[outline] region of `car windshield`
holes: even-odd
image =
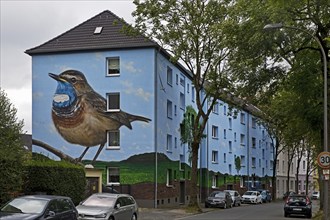
[[[83,202],[82,205],[87,206],[105,207],[113,207],[116,200],[115,198],[106,196],[98,195],[92,195]]]
[[[313,192],[314,195],[317,195],[319,193],[317,192]]]
[[[23,213],[42,213],[48,201],[39,199],[31,198],[16,198],[4,206],[1,210],[3,212]]]
[[[251,191],[248,191],[243,194],[245,195],[255,195],[255,193]]]
[[[209,196],[212,197],[217,197],[224,198],[225,197],[225,193],[223,192],[214,192]]]

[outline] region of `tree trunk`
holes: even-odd
[[[193,209],[198,210],[196,211],[201,211],[198,200],[198,196],[197,177],[197,171],[198,157],[199,143],[197,142],[193,142],[192,145],[192,158],[191,183],[191,187],[190,185],[191,191],[191,198],[188,206]]]

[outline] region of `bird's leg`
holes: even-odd
[[[93,161],[92,159],[92,163],[93,165],[95,161],[98,157],[100,153],[104,147],[105,143],[102,143],[99,148],[95,156],[94,157]]]
[[[82,158],[84,157],[87,152],[89,148],[90,147],[86,147],[82,154],[81,155],[78,159],[78,162],[81,162]]]

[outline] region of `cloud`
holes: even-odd
[[[124,62],[123,66],[125,70],[131,73],[140,73],[141,71],[141,70],[134,67],[134,62],[132,61],[128,62]]]
[[[132,82],[124,81],[122,81],[122,85],[124,85],[126,87],[125,92],[127,94],[134,95],[148,102],[153,95],[150,93],[145,91],[141,88],[136,88],[134,87]]]

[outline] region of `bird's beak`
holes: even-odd
[[[57,81],[61,81],[64,82],[65,80],[58,75],[51,73],[49,73],[49,76]]]

